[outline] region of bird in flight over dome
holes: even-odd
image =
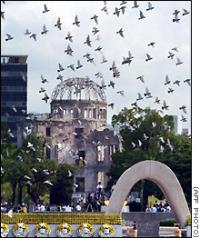
[[[71,41],[69,42],[73,42],[72,37],[72,36],[69,31],[67,34],[67,38],[66,36],[65,39]]]
[[[145,59],[146,62],[153,59],[149,54],[146,54],[147,58],[148,59]]]
[[[71,56],[73,56],[72,53],[74,52],[70,46],[71,45],[68,45],[66,50],[64,52]]]
[[[30,29],[26,29],[25,33],[23,34],[28,35],[30,35],[32,33],[28,30]]]
[[[63,77],[60,73],[57,78],[57,80],[59,80],[63,81]]]
[[[99,46],[94,50],[97,51],[101,51],[103,49],[101,48],[103,47]]]
[[[88,59],[90,57],[90,53],[87,53],[82,56]]]
[[[177,60],[176,64],[177,66],[183,64],[183,63],[178,57]]]
[[[140,20],[145,18],[145,17],[142,11],[140,9],[140,17],[137,19]]]
[[[57,72],[60,72],[64,70],[64,69],[60,63],[59,64],[59,70],[58,68]]]
[[[122,27],[120,30],[116,32],[118,34],[122,37],[124,37],[123,31]]]
[[[108,107],[111,107],[113,110],[114,106],[114,103],[110,103],[109,105],[108,103]]]
[[[181,121],[183,122],[187,122],[187,118],[182,115],[181,116]]]
[[[77,26],[78,28],[80,25],[80,21],[78,20],[78,16],[76,14],[74,22],[72,24]]]
[[[187,85],[191,86],[191,80],[189,79],[187,79],[182,82],[189,84]]]
[[[170,88],[168,88],[168,93],[173,93],[174,91],[174,89]]]
[[[182,15],[184,16],[189,14],[191,12],[187,11],[189,10],[183,9],[183,14]]]
[[[1,15],[2,19],[5,19],[5,12],[3,11],[1,11]]]
[[[7,36],[8,37],[4,40],[8,41],[14,39],[10,34],[6,34]]]
[[[108,15],[108,10],[106,5],[100,10],[103,11]]]
[[[171,20],[174,22],[177,22],[178,23],[180,19],[178,18],[178,14],[181,12],[179,10],[175,10],[173,13],[174,17],[175,18]]]
[[[143,96],[142,98],[141,93],[138,93],[138,98],[136,100],[138,101],[143,99]]]
[[[179,110],[184,110],[182,111],[186,114],[187,113],[186,108],[185,104],[184,106],[183,104],[180,108],[179,106]]]
[[[177,47],[173,47],[171,50],[178,52],[178,48]]]
[[[172,53],[170,51],[168,57],[169,58],[174,59],[172,58],[176,55]]]
[[[132,52],[128,51],[128,57],[123,57],[122,65],[123,64],[127,64],[127,62],[130,66],[130,62],[131,63],[133,58],[134,58],[131,53]]]
[[[162,110],[168,110],[169,105],[168,107],[167,105],[165,99],[163,102]]]
[[[37,40],[37,35],[34,33],[30,35],[30,38],[33,38],[36,42]]]
[[[92,58],[88,57],[87,60],[87,62],[94,63],[94,58]]]
[[[122,11],[122,14],[126,13],[125,12],[126,6],[122,6],[118,9]]]
[[[103,78],[103,76],[101,72],[98,72],[94,75],[98,78],[104,79]]]
[[[39,93],[42,93],[46,91],[46,88],[45,90],[42,86],[41,89],[40,88]]]
[[[71,64],[66,67],[69,68],[73,70],[74,71],[75,71],[74,64]]]
[[[117,91],[117,94],[121,94],[120,95],[124,96],[124,90],[119,90],[121,91]]]
[[[60,20],[60,17],[58,17],[56,24],[54,26],[58,28],[60,30],[61,30],[61,26],[62,24]]]
[[[48,31],[45,24],[43,25],[43,29],[41,33],[42,34],[47,34]]]
[[[175,11],[174,9],[173,15],[177,16],[180,12],[180,11],[176,9]]]
[[[120,5],[126,5],[127,3],[127,1],[121,1]]]
[[[178,80],[174,81],[173,84],[175,84],[179,86],[180,86],[180,81]]]
[[[96,21],[95,22],[97,25],[98,23],[98,17],[95,13],[95,15],[92,15],[94,16],[89,19]]]
[[[102,55],[102,59],[101,64],[106,63],[109,61],[105,58],[106,57]]]
[[[80,60],[77,61],[77,65],[76,69],[78,69],[84,66],[80,63]]]
[[[148,2],[148,9],[147,7],[146,11],[153,10],[154,8],[151,3],[152,2]]]
[[[47,7],[46,3],[45,5],[44,3],[44,11],[43,9],[42,13],[46,13],[50,11]]]
[[[91,43],[90,36],[88,35],[85,42],[83,43],[86,44],[91,47]]]
[[[146,98],[151,98],[152,96],[148,88],[146,86],[144,96],[146,96]]]
[[[47,83],[48,82],[47,79],[44,78],[42,74],[41,76],[41,82],[43,83]]]
[[[44,100],[47,104],[49,97],[45,92],[45,96],[41,99]]]
[[[142,76],[139,76],[135,79],[139,79],[143,84],[144,82],[144,75],[140,75]]]
[[[119,17],[120,11],[118,8],[115,8],[115,10],[113,14],[113,15],[117,15],[117,17]]]
[[[97,34],[99,32],[98,28],[94,27],[93,28],[92,32],[94,35]]]
[[[150,46],[155,47],[155,42],[151,42],[147,45]]]
[[[132,60],[128,57],[126,58],[127,57],[123,57],[122,65],[125,64],[129,64],[129,66]]]
[[[159,97],[156,97],[154,103],[160,104],[158,103],[160,103],[160,99],[157,98]]]
[[[138,8],[139,6],[137,2],[138,1],[134,1],[134,6],[133,4],[132,8]]]
[[[113,81],[109,81],[111,82],[108,84],[108,87],[110,87],[114,88],[115,84]]]
[[[166,74],[165,81],[164,85],[167,85],[171,83],[170,79],[169,81],[169,76],[167,75]]]

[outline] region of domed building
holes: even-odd
[[[35,117],[34,122],[36,132],[40,135],[49,138],[51,141],[51,147],[46,147],[46,154],[52,159],[58,160],[59,163],[67,163],[73,165],[82,163],[83,166],[79,174],[75,176],[75,182],[78,186],[76,189],[75,194],[85,195],[88,193],[96,191],[96,186],[100,180],[104,188],[107,186],[108,178],[106,174],[109,170],[111,162],[111,156],[115,151],[119,149],[119,139],[114,133],[114,131],[107,128],[107,106],[105,93],[103,88],[88,78],[70,78],[57,85],[52,94],[51,101],[51,113],[46,117]]]

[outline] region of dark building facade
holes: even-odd
[[[1,58],[1,126],[5,126],[6,128],[11,130],[13,136],[10,138],[13,142],[17,142],[17,129],[18,125],[19,125],[25,121],[27,112],[27,55],[2,55]]]

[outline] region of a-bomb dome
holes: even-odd
[[[66,80],[63,81],[56,86],[52,93],[51,99],[54,100],[96,100],[105,102],[106,98],[104,90],[101,86],[96,83],[88,78],[79,78],[75,77],[77,78],[70,78]]]

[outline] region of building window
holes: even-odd
[[[104,146],[102,145],[98,145],[97,147],[98,157],[98,161],[101,161],[99,162],[104,161]]]
[[[116,152],[116,148],[115,145],[111,145],[110,148],[110,160],[112,160],[112,155]]]
[[[101,183],[104,189],[104,184],[105,180],[104,182],[105,177],[104,179],[105,176],[103,171],[99,171],[97,175],[97,183],[100,182],[101,182]]]
[[[51,129],[52,128],[48,127],[46,129],[46,136],[49,137],[51,136]]]
[[[70,113],[70,117],[73,118],[73,109],[71,109]]]
[[[89,113],[88,117],[91,118],[92,118],[92,109],[89,109],[89,110],[88,114]]]
[[[84,112],[84,118],[87,118],[87,109],[85,109]]]
[[[79,158],[77,159],[76,160],[76,165],[84,165],[85,155],[85,151],[84,150],[80,150],[78,153]]]
[[[75,137],[76,138],[81,138],[83,131],[84,128],[75,128],[75,134],[76,132]]]
[[[103,118],[106,119],[106,109],[103,109]]]
[[[93,109],[93,118],[97,119],[96,118],[96,109]]]
[[[76,183],[78,186],[76,188],[76,192],[85,192],[85,178],[83,177],[77,177],[76,179]]]

